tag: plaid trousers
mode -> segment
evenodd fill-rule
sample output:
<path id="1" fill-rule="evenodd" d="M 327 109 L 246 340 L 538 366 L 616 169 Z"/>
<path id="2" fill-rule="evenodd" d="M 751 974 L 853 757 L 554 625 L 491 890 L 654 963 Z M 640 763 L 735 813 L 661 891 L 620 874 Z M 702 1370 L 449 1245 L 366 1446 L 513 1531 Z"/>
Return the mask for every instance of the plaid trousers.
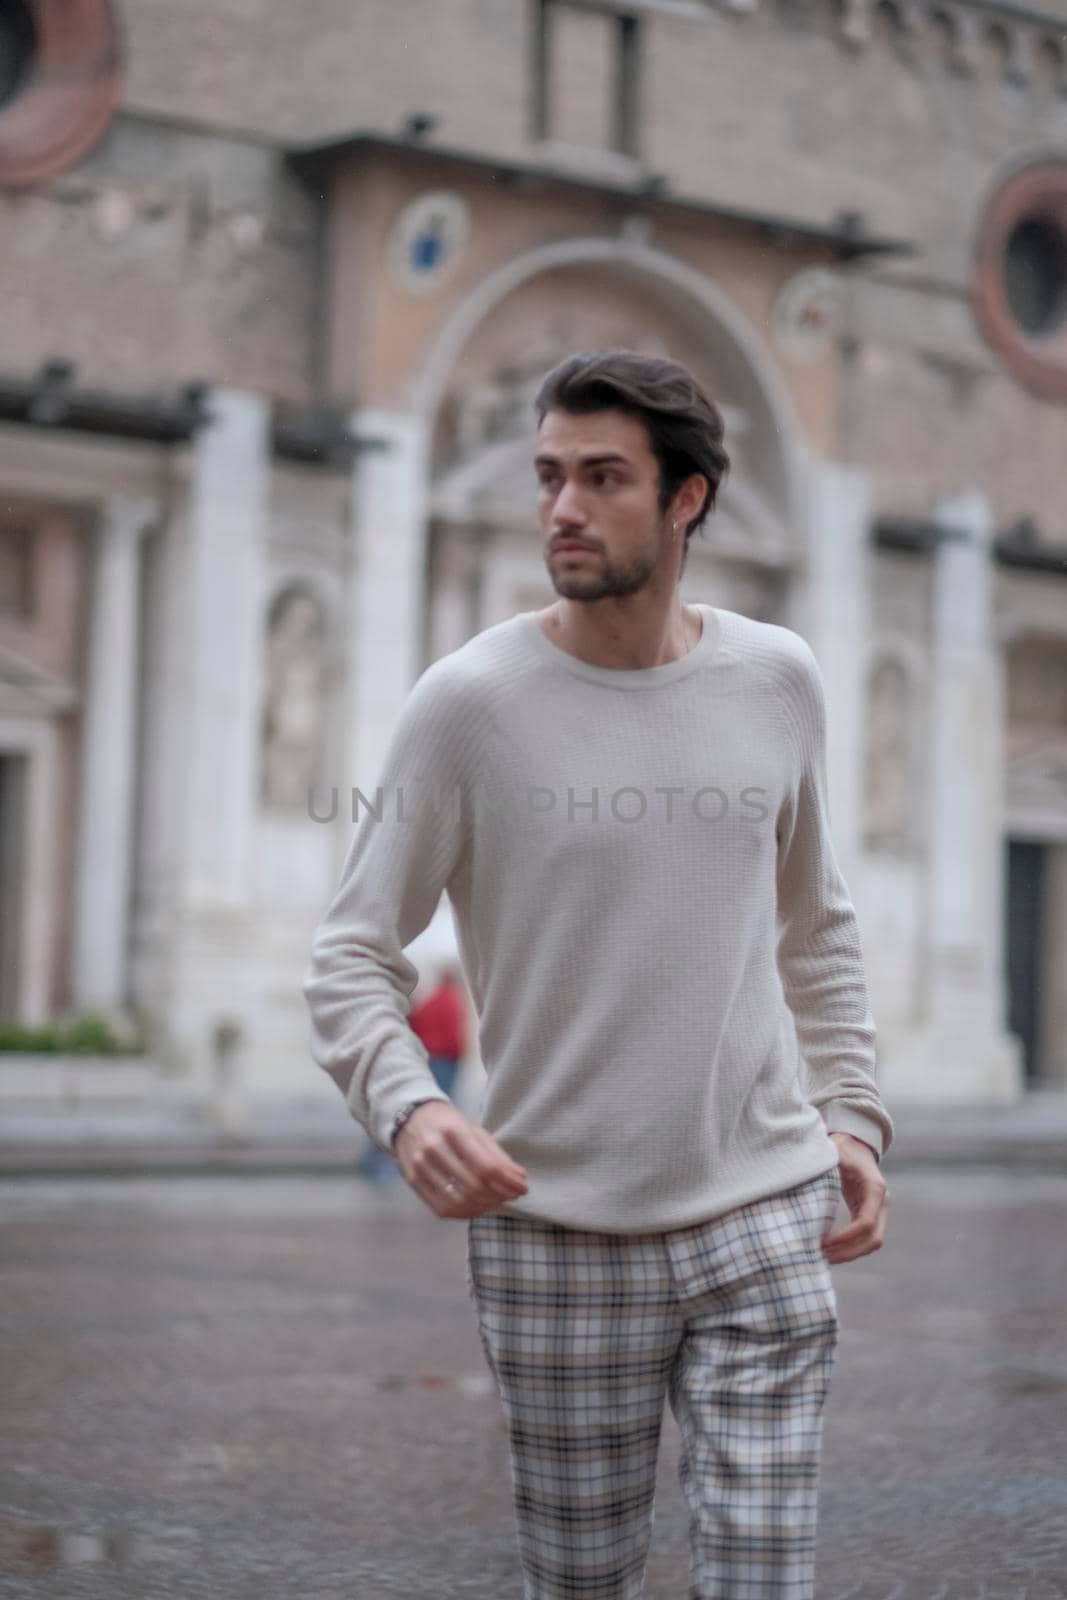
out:
<path id="1" fill-rule="evenodd" d="M 657 1459 L 665 1398 L 680 1429 L 679 1477 L 689 1513 L 689 1600 L 813 1600 L 822 1414 L 838 1341 L 837 1305 L 829 1266 L 819 1242 L 832 1225 L 842 1188 L 837 1166 L 811 1180 L 710 1220 L 661 1233 L 607 1234 L 489 1212 L 468 1221 L 467 1286 L 477 1312 L 479 1336 L 505 1412 L 518 1549 L 525 1586 L 523 1600 L 639 1600 L 645 1593 L 645 1570 L 653 1521 Z"/>

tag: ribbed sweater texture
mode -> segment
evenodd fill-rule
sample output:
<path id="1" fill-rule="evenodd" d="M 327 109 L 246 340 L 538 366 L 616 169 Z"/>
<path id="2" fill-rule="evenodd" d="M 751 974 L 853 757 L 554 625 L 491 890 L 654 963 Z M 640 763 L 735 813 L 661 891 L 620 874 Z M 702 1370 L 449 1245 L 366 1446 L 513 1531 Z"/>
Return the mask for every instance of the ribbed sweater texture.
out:
<path id="1" fill-rule="evenodd" d="M 408 694 L 374 788 L 356 790 L 360 812 L 335 895 L 315 935 L 305 983 L 314 1058 L 340 1088 L 353 1118 L 386 1150 L 395 1115 L 413 1097 L 446 1099 L 407 1020 L 419 972 L 405 953 L 448 892 L 487 1080 L 477 1120 L 528 1173 L 528 1192 L 498 1213 L 604 1232 L 659 1232 L 709 1220 L 738 1206 L 791 1188 L 838 1164 L 831 1131 L 851 1132 L 884 1152 L 894 1131 L 875 1082 L 875 1038 L 855 911 L 832 846 L 825 773 L 826 707 L 823 681 L 812 648 L 793 630 L 701 603 L 702 635 L 686 656 L 657 667 L 629 671 L 590 664 L 549 641 L 532 611 L 493 625 L 427 668 Z"/>

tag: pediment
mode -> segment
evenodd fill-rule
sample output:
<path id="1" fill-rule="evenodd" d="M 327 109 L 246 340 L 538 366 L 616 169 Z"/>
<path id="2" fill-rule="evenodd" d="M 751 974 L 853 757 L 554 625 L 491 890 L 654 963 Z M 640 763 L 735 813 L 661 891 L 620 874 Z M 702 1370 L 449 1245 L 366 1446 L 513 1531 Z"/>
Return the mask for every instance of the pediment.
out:
<path id="1" fill-rule="evenodd" d="M 61 676 L 51 673 L 11 651 L 0 647 L 0 714 L 16 716 L 38 716 L 70 710 L 79 703 L 79 693 L 75 685 Z"/>

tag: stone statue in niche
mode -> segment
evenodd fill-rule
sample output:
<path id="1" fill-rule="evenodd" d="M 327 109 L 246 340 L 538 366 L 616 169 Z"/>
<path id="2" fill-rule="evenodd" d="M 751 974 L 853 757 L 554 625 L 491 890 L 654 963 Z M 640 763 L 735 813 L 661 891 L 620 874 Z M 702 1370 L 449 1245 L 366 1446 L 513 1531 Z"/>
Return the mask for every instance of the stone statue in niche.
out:
<path id="1" fill-rule="evenodd" d="M 872 669 L 868 682 L 866 757 L 864 779 L 864 838 L 868 845 L 900 845 L 908 842 L 910 705 L 911 697 L 906 673 L 900 661 L 884 657 Z"/>
<path id="2" fill-rule="evenodd" d="M 261 797 L 268 806 L 289 809 L 306 806 L 308 794 L 319 778 L 324 692 L 324 631 L 322 611 L 317 600 L 303 588 L 288 588 L 275 598 L 268 616 L 266 690 L 261 732 Z"/>

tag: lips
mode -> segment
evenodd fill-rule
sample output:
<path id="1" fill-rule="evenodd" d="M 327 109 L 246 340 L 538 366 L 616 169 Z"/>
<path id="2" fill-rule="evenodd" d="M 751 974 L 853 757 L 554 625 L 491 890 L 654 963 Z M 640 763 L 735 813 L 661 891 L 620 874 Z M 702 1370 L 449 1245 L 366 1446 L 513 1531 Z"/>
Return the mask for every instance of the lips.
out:
<path id="1" fill-rule="evenodd" d="M 553 553 L 593 553 L 592 548 L 573 542 L 568 542 L 553 545 Z"/>

